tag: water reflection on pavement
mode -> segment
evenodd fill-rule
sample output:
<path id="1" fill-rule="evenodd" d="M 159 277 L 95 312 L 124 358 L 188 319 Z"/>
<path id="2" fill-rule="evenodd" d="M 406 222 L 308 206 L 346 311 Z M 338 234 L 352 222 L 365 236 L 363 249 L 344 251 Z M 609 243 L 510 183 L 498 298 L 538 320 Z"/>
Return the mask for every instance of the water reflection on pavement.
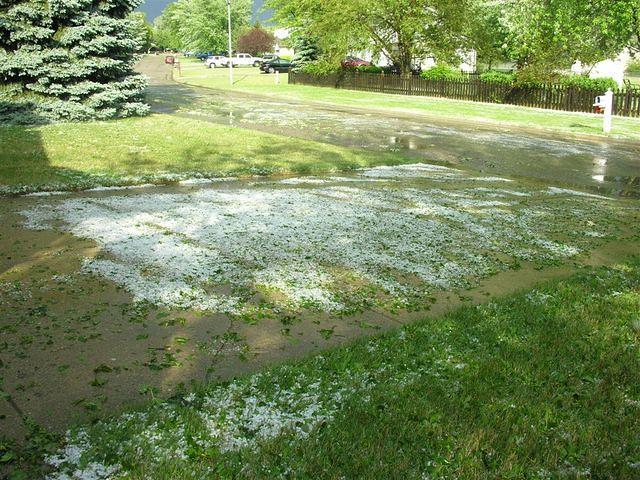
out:
<path id="1" fill-rule="evenodd" d="M 151 72 L 152 81 L 148 93 L 154 111 L 192 117 L 211 122 L 318 141 L 347 147 L 396 152 L 423 160 L 463 167 L 481 172 L 531 179 L 621 196 L 640 197 L 640 143 L 594 138 L 583 139 L 507 128 L 466 123 L 439 122 L 406 114 L 402 116 L 317 104 L 278 100 L 271 98 L 233 92 L 224 92 L 178 84 L 166 79 L 155 79 Z"/>

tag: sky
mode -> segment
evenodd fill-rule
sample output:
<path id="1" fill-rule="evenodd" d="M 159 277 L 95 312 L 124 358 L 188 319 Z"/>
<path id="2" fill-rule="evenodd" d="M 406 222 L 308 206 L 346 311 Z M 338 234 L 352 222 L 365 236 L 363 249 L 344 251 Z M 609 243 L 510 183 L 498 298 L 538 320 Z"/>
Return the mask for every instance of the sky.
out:
<path id="1" fill-rule="evenodd" d="M 148 21 L 152 22 L 156 17 L 160 15 L 163 10 L 172 0 L 146 0 L 143 4 L 139 9 L 147 14 Z M 264 15 L 260 16 L 260 12 L 264 0 L 254 0 L 254 15 L 258 19 L 263 19 Z"/>

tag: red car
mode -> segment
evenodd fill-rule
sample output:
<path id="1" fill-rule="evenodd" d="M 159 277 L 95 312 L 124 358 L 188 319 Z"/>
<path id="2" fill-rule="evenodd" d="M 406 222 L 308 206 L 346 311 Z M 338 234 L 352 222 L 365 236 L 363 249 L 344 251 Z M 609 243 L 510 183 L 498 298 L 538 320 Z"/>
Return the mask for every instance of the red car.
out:
<path id="1" fill-rule="evenodd" d="M 356 57 L 350 56 L 349 56 L 344 60 L 341 62 L 343 68 L 352 68 L 364 66 L 371 66 L 371 63 Z"/>

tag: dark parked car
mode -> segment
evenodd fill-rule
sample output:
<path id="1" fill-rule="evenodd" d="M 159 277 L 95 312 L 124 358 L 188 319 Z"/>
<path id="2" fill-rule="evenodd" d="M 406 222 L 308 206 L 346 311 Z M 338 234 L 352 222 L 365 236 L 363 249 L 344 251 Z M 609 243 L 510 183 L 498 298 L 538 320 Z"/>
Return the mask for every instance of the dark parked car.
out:
<path id="1" fill-rule="evenodd" d="M 341 63 L 343 68 L 352 68 L 364 66 L 371 66 L 371 63 L 356 57 L 350 56 L 348 56 Z"/>
<path id="2" fill-rule="evenodd" d="M 276 54 L 266 54 L 261 58 L 263 59 L 262 64 L 277 60 L 281 58 Z"/>
<path id="3" fill-rule="evenodd" d="M 292 65 L 290 61 L 278 58 L 279 59 L 272 60 L 268 62 L 264 62 L 260 68 L 263 72 L 268 73 L 276 73 L 274 72 L 288 73 L 290 70 Z"/>
<path id="4" fill-rule="evenodd" d="M 197 53 L 194 55 L 193 55 L 194 57 L 200 59 L 198 60 L 204 61 L 209 57 L 214 55 L 213 52 L 209 52 L 207 53 Z"/>

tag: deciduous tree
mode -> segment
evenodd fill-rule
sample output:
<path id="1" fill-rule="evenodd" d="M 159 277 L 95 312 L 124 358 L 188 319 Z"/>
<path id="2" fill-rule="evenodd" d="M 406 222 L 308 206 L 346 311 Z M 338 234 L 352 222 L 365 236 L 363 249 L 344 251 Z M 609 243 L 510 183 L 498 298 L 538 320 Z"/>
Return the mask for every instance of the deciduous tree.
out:
<path id="1" fill-rule="evenodd" d="M 183 49 L 204 52 L 220 52 L 228 50 L 227 31 L 227 7 L 226 0 L 178 0 L 167 7 L 160 18 L 156 23 L 156 37 L 159 43 L 166 48 Z M 234 40 L 239 36 L 240 32 L 248 26 L 252 13 L 252 0 L 233 0 L 231 4 L 232 8 L 232 32 Z"/>
<path id="2" fill-rule="evenodd" d="M 151 49 L 153 42 L 153 28 L 147 21 L 145 12 L 134 12 L 129 15 L 129 17 L 132 33 L 137 40 L 140 46 L 140 52 L 147 52 Z"/>
<path id="3" fill-rule="evenodd" d="M 470 14 L 471 0 L 352 0 L 348 2 L 340 0 L 270 0 L 269 6 L 275 9 L 277 21 L 294 29 L 317 36 L 324 55 L 337 61 L 350 51 L 370 50 L 375 54 L 382 54 L 391 60 L 402 74 L 409 74 L 415 60 L 430 55 L 446 61 L 453 59 L 466 42 L 464 33 Z"/>
<path id="4" fill-rule="evenodd" d="M 258 24 L 240 35 L 237 42 L 237 50 L 256 56 L 272 51 L 275 43 L 275 36 L 270 32 L 262 28 Z"/>
<path id="5" fill-rule="evenodd" d="M 164 10 L 161 15 L 154 21 L 153 28 L 153 43 L 159 48 L 165 50 L 181 50 L 183 47 L 180 35 L 179 27 L 180 19 L 179 17 L 177 3 L 170 3 Z"/>
<path id="6" fill-rule="evenodd" d="M 509 53 L 507 47 L 507 39 L 509 32 L 503 23 L 503 12 L 500 4 L 493 0 L 477 0 L 472 7 L 472 15 L 473 21 L 468 24 L 467 40 L 466 44 L 468 48 L 474 49 L 477 53 L 477 60 L 479 64 L 482 64 L 491 69 L 495 63 L 509 60 Z"/>
<path id="7" fill-rule="evenodd" d="M 517 62 L 521 71 L 529 73 L 533 76 L 551 76 L 557 69 L 568 68 L 574 61 L 579 60 L 586 64 L 593 64 L 605 59 L 617 56 L 625 48 L 637 49 L 640 41 L 640 0 L 502 0 L 496 2 L 501 11 L 502 22 L 508 33 L 507 43 L 510 54 Z"/>

